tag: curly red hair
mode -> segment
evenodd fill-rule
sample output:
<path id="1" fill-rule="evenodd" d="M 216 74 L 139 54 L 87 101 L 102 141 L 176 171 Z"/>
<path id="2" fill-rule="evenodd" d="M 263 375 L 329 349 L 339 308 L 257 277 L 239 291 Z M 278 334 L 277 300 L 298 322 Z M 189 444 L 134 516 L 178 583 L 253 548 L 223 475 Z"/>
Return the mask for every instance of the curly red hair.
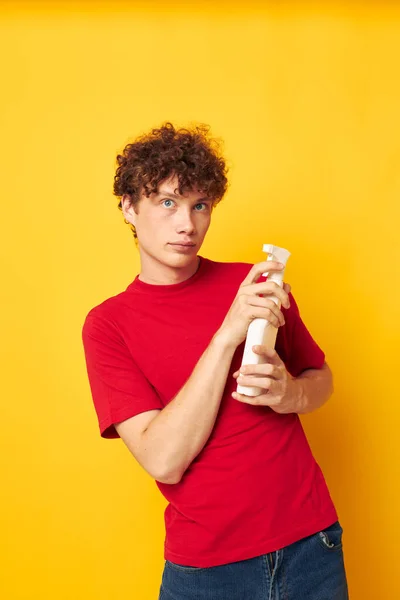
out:
<path id="1" fill-rule="evenodd" d="M 123 195 L 128 195 L 132 204 L 137 204 L 143 192 L 147 197 L 156 192 L 160 183 L 171 176 L 176 174 L 179 183 L 178 191 L 181 195 L 190 190 L 196 188 L 214 201 L 213 205 L 217 204 L 223 197 L 226 191 L 228 183 L 226 175 L 228 170 L 220 150 L 220 144 L 216 139 L 209 136 L 209 126 L 201 124 L 193 127 L 176 129 L 172 123 L 166 122 L 159 128 L 153 129 L 148 133 L 139 137 L 132 143 L 126 145 L 122 154 L 118 154 L 116 159 L 118 165 L 114 179 L 114 195 L 120 198 L 118 208 L 122 210 L 121 199 Z M 137 237 L 135 227 L 130 225 L 135 238 Z"/>

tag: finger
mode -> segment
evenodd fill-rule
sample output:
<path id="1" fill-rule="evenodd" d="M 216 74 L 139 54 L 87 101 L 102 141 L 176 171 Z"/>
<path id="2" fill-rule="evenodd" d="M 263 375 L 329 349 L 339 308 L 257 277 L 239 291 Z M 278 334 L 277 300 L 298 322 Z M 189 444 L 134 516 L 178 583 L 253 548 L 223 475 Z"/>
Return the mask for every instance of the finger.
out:
<path id="1" fill-rule="evenodd" d="M 240 386 L 249 387 L 256 387 L 262 389 L 263 393 L 267 393 L 271 389 L 272 379 L 266 376 L 265 377 L 247 376 L 240 376 L 237 378 L 237 382 Z"/>
<path id="2" fill-rule="evenodd" d="M 284 364 L 282 360 L 274 348 L 269 348 L 264 345 L 256 345 L 252 347 L 254 353 L 264 356 L 270 363 L 280 366 Z"/>
<path id="3" fill-rule="evenodd" d="M 267 320 L 269 324 L 278 329 L 280 327 L 284 324 L 284 318 L 282 313 L 275 314 L 274 309 L 252 306 L 248 306 L 245 314 L 250 324 L 254 319 L 262 319 Z"/>
<path id="4" fill-rule="evenodd" d="M 260 394 L 260 395 L 255 397 L 247 396 L 233 391 L 232 396 L 235 400 L 243 403 L 256 406 L 269 406 L 269 401 L 268 396 L 264 394 Z"/>
<path id="5" fill-rule="evenodd" d="M 274 396 L 277 394 L 281 385 L 277 380 L 273 380 L 272 378 L 268 393 L 270 397 L 271 401 L 271 407 L 274 403 L 275 405 L 277 403 L 273 401 Z"/>
<path id="6" fill-rule="evenodd" d="M 278 298 L 281 302 L 284 307 L 289 308 L 290 302 L 289 297 L 287 293 L 280 285 L 273 281 L 264 281 L 266 282 L 255 283 L 251 285 L 245 286 L 240 288 L 241 294 L 266 296 L 267 297 L 272 295 Z"/>
<path id="7" fill-rule="evenodd" d="M 250 375 L 266 377 L 267 376 L 276 379 L 281 378 L 281 369 L 276 365 L 269 363 L 260 363 L 262 364 L 257 364 L 243 365 L 238 372 L 239 375 L 252 376 Z"/>
<path id="8" fill-rule="evenodd" d="M 274 314 L 279 323 L 283 326 L 285 323 L 285 319 L 283 313 L 279 308 L 274 301 L 270 299 L 257 296 L 247 296 L 247 302 L 249 306 L 254 306 L 263 308 L 268 309 Z"/>
<path id="9" fill-rule="evenodd" d="M 254 264 L 250 270 L 248 274 L 241 284 L 241 287 L 252 284 L 265 272 L 281 272 L 285 267 L 283 264 L 275 261 L 262 261 L 264 262 Z"/>

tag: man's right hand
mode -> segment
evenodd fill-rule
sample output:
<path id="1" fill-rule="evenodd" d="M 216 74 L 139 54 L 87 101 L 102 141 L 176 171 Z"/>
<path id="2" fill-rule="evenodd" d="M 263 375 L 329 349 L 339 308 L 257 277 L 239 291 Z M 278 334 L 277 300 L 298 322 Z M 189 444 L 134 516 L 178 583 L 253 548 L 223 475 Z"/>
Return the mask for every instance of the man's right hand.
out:
<path id="1" fill-rule="evenodd" d="M 228 346 L 236 347 L 245 340 L 249 326 L 253 319 L 258 318 L 266 319 L 270 323 L 277 328 L 285 323 L 283 313 L 269 296 L 277 296 L 285 308 L 289 308 L 290 304 L 289 297 L 290 285 L 285 283 L 283 288 L 274 282 L 269 280 L 259 283 L 254 282 L 265 272 L 281 272 L 285 267 L 276 261 L 264 261 L 253 266 L 245 279 L 240 286 L 237 294 L 216 336 L 224 341 Z"/>

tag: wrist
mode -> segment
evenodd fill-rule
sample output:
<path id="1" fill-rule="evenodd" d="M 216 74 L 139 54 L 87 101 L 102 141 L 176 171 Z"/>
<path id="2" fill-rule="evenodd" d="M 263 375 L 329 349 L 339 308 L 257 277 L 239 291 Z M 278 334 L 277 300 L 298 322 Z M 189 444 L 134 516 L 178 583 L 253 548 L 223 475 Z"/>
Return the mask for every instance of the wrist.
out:
<path id="1" fill-rule="evenodd" d="M 292 380 L 292 384 L 293 390 L 292 394 L 294 406 L 294 412 L 298 414 L 305 414 L 307 411 L 307 401 L 304 387 L 303 382 L 301 379 L 293 377 Z"/>
<path id="2" fill-rule="evenodd" d="M 225 352 L 231 352 L 233 356 L 236 349 L 237 345 L 231 338 L 226 330 L 220 329 L 214 334 L 211 342 L 215 347 L 220 349 Z"/>

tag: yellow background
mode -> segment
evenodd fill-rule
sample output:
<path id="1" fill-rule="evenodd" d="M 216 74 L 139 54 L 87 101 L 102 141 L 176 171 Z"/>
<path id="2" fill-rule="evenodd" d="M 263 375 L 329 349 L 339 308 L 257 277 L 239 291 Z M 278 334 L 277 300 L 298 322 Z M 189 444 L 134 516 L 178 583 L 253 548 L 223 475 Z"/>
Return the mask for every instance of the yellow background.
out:
<path id="1" fill-rule="evenodd" d="M 163 563 L 163 498 L 120 441 L 100 440 L 91 400 L 80 337 L 83 320 L 90 307 L 123 290 L 139 271 L 138 253 L 112 193 L 115 154 L 133 137 L 168 119 L 181 126 L 196 120 L 211 124 L 214 135 L 224 139 L 232 186 L 217 210 L 201 254 L 217 260 L 261 261 L 263 242 L 286 246 L 292 253 L 286 273 L 309 330 L 324 349 L 335 376 L 335 395 L 322 409 L 302 419 L 314 451 L 323 470 L 344 527 L 345 558 L 352 600 L 400 598 L 398 558 L 399 522 L 399 315 L 400 6 L 395 3 L 209 2 L 197 3 L 0 2 L 1 151 L 1 242 L 2 432 L 0 596 L 6 600 L 110 600 L 116 598 L 157 599 Z"/>

